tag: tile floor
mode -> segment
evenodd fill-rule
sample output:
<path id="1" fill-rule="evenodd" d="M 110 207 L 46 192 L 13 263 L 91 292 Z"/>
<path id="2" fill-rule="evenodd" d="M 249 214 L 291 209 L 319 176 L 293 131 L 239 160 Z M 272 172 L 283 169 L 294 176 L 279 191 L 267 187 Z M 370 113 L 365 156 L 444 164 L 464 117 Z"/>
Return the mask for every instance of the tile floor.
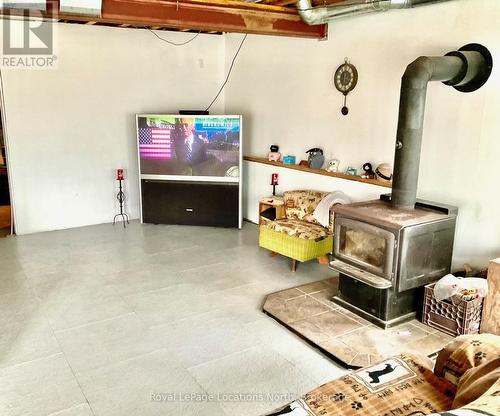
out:
<path id="1" fill-rule="evenodd" d="M 342 375 L 345 371 L 260 311 L 266 294 L 332 276 L 329 269 L 314 262 L 301 264 L 295 274 L 291 273 L 289 260 L 279 257 L 272 258 L 257 246 L 257 226 L 246 222 L 242 231 L 211 228 L 143 225 L 133 221 L 126 230 L 106 224 L 75 229 L 0 239 L 0 415 L 72 416 L 227 415 L 257 415 L 281 405 L 327 381 Z"/>
<path id="2" fill-rule="evenodd" d="M 326 353 L 331 355 L 350 367 L 357 368 L 368 366 L 404 351 L 428 356 L 439 351 L 454 338 L 422 323 L 415 319 L 385 330 L 374 325 L 333 302 L 332 297 L 338 293 L 338 278 L 335 277 L 290 288 L 268 295 L 264 304 L 264 310 L 293 331 L 299 334 Z"/>

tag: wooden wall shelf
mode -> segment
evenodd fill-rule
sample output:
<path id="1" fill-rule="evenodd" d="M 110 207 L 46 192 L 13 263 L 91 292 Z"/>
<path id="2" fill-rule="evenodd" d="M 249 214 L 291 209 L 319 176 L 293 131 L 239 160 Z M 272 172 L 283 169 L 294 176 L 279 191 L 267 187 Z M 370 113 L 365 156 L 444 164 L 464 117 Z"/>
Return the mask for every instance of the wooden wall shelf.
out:
<path id="1" fill-rule="evenodd" d="M 296 165 L 286 165 L 281 162 L 276 162 L 270 161 L 265 158 L 252 156 L 244 156 L 243 159 L 247 161 L 265 164 L 279 167 L 311 173 L 326 176 L 338 178 L 353 181 L 360 182 L 383 187 L 390 188 L 392 187 L 392 183 L 388 183 L 374 179 L 365 179 L 358 176 L 354 176 L 348 175 L 338 172 L 328 172 L 322 169 L 312 169 L 304 166 Z"/>

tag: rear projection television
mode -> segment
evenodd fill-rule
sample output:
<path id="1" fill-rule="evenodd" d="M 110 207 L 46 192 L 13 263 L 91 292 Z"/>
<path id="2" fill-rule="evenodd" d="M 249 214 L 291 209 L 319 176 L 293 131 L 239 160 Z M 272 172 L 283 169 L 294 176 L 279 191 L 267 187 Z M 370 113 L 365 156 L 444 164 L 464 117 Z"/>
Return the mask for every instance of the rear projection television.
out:
<path id="1" fill-rule="evenodd" d="M 189 180 L 214 181 L 221 182 L 239 182 L 241 159 L 240 147 L 241 143 L 241 116 L 196 116 L 174 115 L 137 115 L 137 137 L 140 171 L 142 179 Z"/>

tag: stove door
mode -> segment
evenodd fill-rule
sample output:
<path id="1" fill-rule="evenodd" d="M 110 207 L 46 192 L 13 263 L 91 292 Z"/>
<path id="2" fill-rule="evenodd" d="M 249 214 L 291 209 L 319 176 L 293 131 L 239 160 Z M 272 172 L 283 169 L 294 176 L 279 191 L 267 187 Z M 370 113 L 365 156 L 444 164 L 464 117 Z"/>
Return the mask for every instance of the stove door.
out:
<path id="1" fill-rule="evenodd" d="M 381 277 L 392 282 L 393 276 L 393 263 L 395 251 L 395 238 L 394 234 L 384 229 L 359 221 L 341 217 L 335 219 L 334 250 L 334 257 L 360 269 Z"/>

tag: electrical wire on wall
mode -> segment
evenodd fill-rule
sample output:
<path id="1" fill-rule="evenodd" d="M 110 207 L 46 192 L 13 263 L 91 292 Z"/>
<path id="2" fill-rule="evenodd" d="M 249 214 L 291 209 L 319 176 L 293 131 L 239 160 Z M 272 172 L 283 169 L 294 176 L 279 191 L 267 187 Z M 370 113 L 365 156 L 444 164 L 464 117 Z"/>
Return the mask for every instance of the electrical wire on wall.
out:
<path id="1" fill-rule="evenodd" d="M 200 35 L 201 31 L 198 31 L 193 37 L 188 40 L 184 42 L 176 43 L 161 37 L 155 32 L 151 29 L 148 28 L 148 30 L 160 40 L 173 46 L 183 46 L 191 42 L 197 38 Z"/>
<path id="2" fill-rule="evenodd" d="M 3 138 L 7 153 L 9 149 L 8 145 L 7 122 L 6 110 L 5 95 L 4 85 L 3 78 L 3 72 L 0 67 L 0 100 L 1 122 L 3 133 Z M 10 206 L 11 206 L 10 213 L 11 218 L 10 223 L 10 236 L 14 235 L 14 211 L 13 192 L 12 185 L 9 180 Z M 9 155 L 10 154 L 6 154 L 7 172 L 9 178 L 11 173 L 9 159 L 10 161 Z"/>
<path id="3" fill-rule="evenodd" d="M 234 64 L 239 53 L 248 35 L 249 34 L 245 34 L 232 60 L 228 73 L 224 82 L 215 97 L 209 105 L 205 110 L 205 111 L 209 111 L 209 110 L 214 103 L 216 101 L 223 90 L 228 81 L 232 71 Z"/>
<path id="4" fill-rule="evenodd" d="M 212 106 L 216 101 L 222 92 L 228 81 L 230 76 L 237 57 L 248 35 L 249 34 L 245 34 L 242 39 L 238 48 L 233 58 L 228 72 L 225 80 L 214 98 L 205 110 L 205 111 L 209 111 Z M 188 40 L 184 42 L 176 43 L 161 37 L 151 29 L 149 27 L 148 30 L 160 40 L 170 45 L 175 46 L 182 46 L 186 45 L 196 39 L 200 35 L 201 31 L 200 31 L 194 36 Z"/>

